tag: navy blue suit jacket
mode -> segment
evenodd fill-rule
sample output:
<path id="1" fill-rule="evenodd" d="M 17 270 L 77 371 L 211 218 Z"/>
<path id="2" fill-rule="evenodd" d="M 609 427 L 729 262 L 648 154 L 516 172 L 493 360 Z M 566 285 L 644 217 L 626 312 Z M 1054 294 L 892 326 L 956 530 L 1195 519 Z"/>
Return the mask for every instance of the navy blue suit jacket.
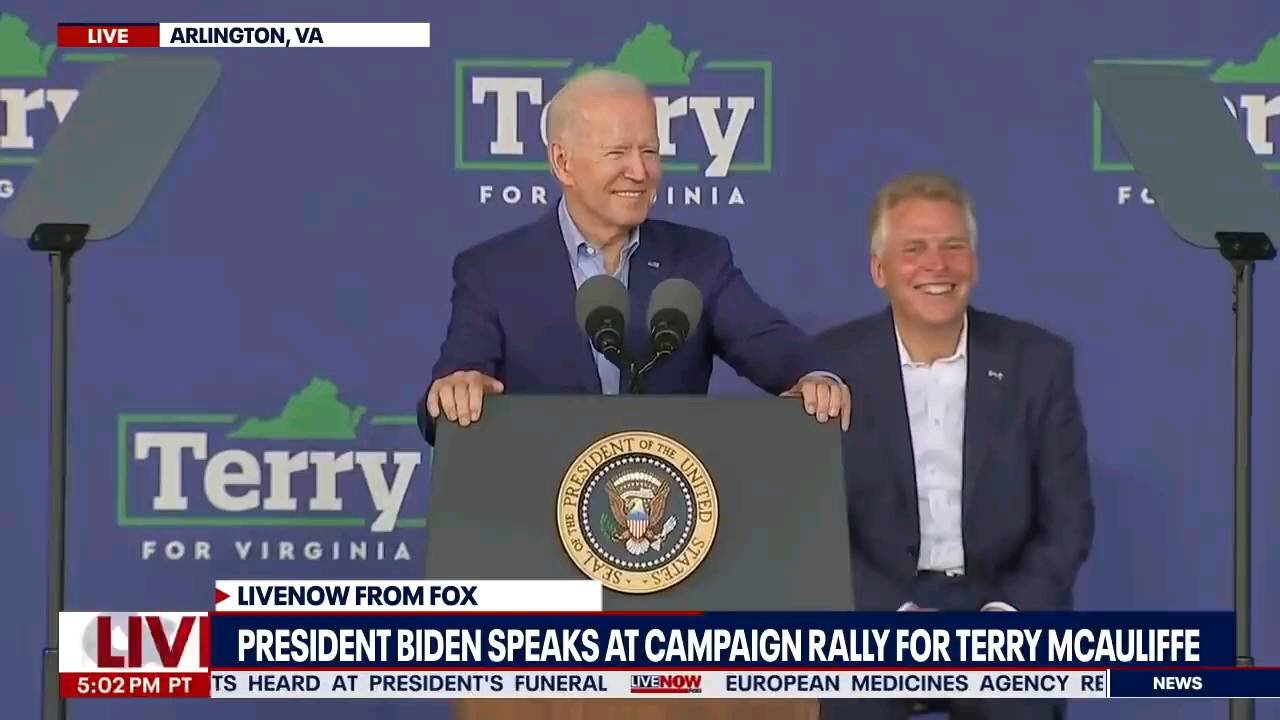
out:
<path id="1" fill-rule="evenodd" d="M 507 394 L 598 394 L 603 391 L 589 340 L 577 325 L 575 310 L 576 288 L 569 257 L 554 208 L 541 218 L 461 252 L 454 261 L 451 317 L 431 381 L 459 370 L 476 370 L 501 380 Z M 728 241 L 721 235 L 652 218 L 640 225 L 640 242 L 630 261 L 628 284 L 631 307 L 625 347 L 631 354 L 647 356 L 650 347 L 646 319 L 649 295 L 658 283 L 671 277 L 689 280 L 703 293 L 704 310 L 699 326 L 679 351 L 645 375 L 646 394 L 706 394 L 715 356 L 719 356 L 753 384 L 775 395 L 788 389 L 806 373 L 825 368 L 814 339 L 800 331 L 755 293 L 734 263 Z M 418 399 L 419 428 L 428 442 L 434 442 L 434 423 L 425 411 L 425 398 Z"/>
<path id="2" fill-rule="evenodd" d="M 1091 546 L 1094 522 L 1085 432 L 1074 384 L 1073 350 L 1066 341 L 1032 325 L 970 308 L 963 457 L 962 518 L 968 609 L 977 610 L 986 602 L 1001 601 L 1025 611 L 1070 609 L 1073 604 L 1073 584 Z M 914 458 L 898 346 L 890 310 L 830 329 L 818 336 L 837 372 L 849 384 L 853 397 L 852 429 L 843 436 L 856 602 L 864 610 L 895 610 L 913 598 L 920 538 Z"/>

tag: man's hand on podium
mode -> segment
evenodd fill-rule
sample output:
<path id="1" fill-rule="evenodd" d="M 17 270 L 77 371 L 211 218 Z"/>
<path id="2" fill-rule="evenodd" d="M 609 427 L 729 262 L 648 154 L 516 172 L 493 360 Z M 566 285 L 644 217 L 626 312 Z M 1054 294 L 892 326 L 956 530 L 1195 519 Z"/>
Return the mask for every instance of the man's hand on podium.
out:
<path id="1" fill-rule="evenodd" d="M 838 376 L 824 371 L 817 371 L 805 375 L 791 388 L 780 395 L 784 397 L 803 397 L 805 411 L 809 414 L 815 416 L 818 421 L 824 423 L 830 418 L 840 417 L 842 430 L 848 431 L 850 425 L 852 401 L 850 389 Z"/>
<path id="2" fill-rule="evenodd" d="M 464 427 L 480 419 L 484 395 L 503 393 L 504 386 L 500 381 L 477 371 L 458 371 L 433 381 L 428 391 L 426 402 L 427 411 L 433 419 L 438 418 L 442 411 L 449 420 L 456 421 Z"/>

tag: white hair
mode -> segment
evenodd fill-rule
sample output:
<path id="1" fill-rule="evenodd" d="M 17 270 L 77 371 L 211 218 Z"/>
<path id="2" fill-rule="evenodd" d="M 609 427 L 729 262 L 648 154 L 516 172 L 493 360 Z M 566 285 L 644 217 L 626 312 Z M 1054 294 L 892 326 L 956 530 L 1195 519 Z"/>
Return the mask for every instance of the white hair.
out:
<path id="1" fill-rule="evenodd" d="M 869 219 L 870 245 L 871 254 L 881 258 L 888 233 L 888 213 L 896 204 L 909 199 L 927 199 L 948 201 L 960 207 L 965 214 L 971 248 L 976 252 L 978 240 L 977 224 L 972 199 L 959 182 L 948 176 L 939 173 L 917 172 L 894 179 L 879 191 L 873 203 Z"/>
<path id="2" fill-rule="evenodd" d="M 606 69 L 595 69 L 577 76 L 568 81 L 551 99 L 547 111 L 547 137 L 549 142 L 563 144 L 571 132 L 580 113 L 580 103 L 586 97 L 599 94 L 639 94 L 648 97 L 649 93 L 645 84 L 635 76 L 622 72 Z"/>

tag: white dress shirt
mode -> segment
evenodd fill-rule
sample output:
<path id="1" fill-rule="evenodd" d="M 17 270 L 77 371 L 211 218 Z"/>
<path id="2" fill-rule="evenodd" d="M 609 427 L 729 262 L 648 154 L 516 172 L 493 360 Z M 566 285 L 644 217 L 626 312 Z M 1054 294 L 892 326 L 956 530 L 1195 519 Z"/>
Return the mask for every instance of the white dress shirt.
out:
<path id="1" fill-rule="evenodd" d="M 965 573 L 962 518 L 963 452 L 967 370 L 967 339 L 968 325 L 966 314 L 955 352 L 932 363 L 913 361 L 895 326 L 912 443 L 917 491 L 920 534 L 920 549 L 917 562 L 917 570 L 942 572 L 956 577 Z M 1006 603 L 985 604 L 982 610 L 1013 610 Z M 911 609 L 915 603 L 908 603 L 901 609 Z"/>
<path id="2" fill-rule="evenodd" d="M 897 339 L 914 457 L 921 539 L 917 568 L 959 575 L 964 573 L 964 555 L 961 518 L 961 499 L 963 476 L 963 448 L 967 359 L 967 315 L 956 348 L 950 356 L 929 363 L 913 361 L 898 334 Z"/>

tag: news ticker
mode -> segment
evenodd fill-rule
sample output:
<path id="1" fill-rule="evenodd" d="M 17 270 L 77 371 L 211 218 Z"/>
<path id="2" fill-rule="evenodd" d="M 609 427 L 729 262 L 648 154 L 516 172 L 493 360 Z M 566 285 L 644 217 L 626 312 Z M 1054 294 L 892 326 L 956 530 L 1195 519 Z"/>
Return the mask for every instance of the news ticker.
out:
<path id="1" fill-rule="evenodd" d="M 431 39 L 431 23 L 371 22 L 341 23 L 314 23 L 292 22 L 277 23 L 205 22 L 151 23 L 59 23 L 57 30 L 57 45 L 61 48 L 179 48 L 183 47 L 224 48 L 246 47 L 355 48 L 429 48 Z"/>
<path id="2" fill-rule="evenodd" d="M 837 672 L 733 672 L 718 670 L 695 672 L 546 671 L 458 672 L 250 672 L 98 674 L 64 674 L 61 681 L 63 697 L 91 698 L 95 697 L 280 698 L 348 699 L 617 698 L 660 696 L 725 699 L 828 698 L 1034 698 L 1097 699 L 1147 696 L 1145 678 L 1149 674 L 1157 686 L 1204 688 L 1203 674 L 1160 676 L 1145 671 L 1141 677 L 1118 677 L 1122 671 L 1089 671 L 1070 669 L 1057 671 L 999 671 L 983 670 L 923 671 L 905 670 Z M 1161 695 L 1172 697 L 1212 697 L 1201 693 Z M 1117 685 L 1121 694 L 1112 694 Z"/>
<path id="3" fill-rule="evenodd" d="M 1234 668 L 1234 616 L 1223 612 L 935 613 L 820 612 L 808 613 L 602 612 L 603 588 L 593 580 L 576 581 L 218 581 L 208 612 L 67 612 L 59 615 L 59 671 L 63 697 L 318 698 L 613 698 L 652 695 L 715 698 L 1121 698 L 1203 698 L 1280 696 L 1280 668 Z"/>

